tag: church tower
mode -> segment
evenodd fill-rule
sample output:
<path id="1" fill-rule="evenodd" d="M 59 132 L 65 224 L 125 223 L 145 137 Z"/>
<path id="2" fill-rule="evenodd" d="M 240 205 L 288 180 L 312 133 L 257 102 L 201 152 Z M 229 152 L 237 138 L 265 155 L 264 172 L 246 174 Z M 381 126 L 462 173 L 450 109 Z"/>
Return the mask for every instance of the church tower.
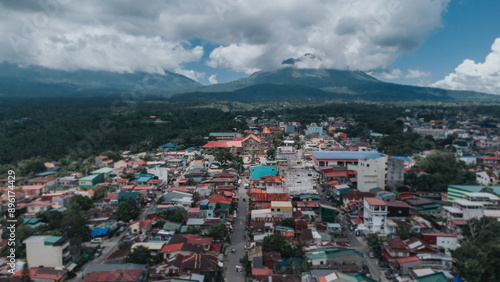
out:
<path id="1" fill-rule="evenodd" d="M 261 147 L 262 147 L 261 151 L 264 152 L 264 151 L 269 149 L 272 148 L 273 143 L 273 139 L 270 131 L 268 127 L 264 127 L 264 128 L 261 134 Z"/>

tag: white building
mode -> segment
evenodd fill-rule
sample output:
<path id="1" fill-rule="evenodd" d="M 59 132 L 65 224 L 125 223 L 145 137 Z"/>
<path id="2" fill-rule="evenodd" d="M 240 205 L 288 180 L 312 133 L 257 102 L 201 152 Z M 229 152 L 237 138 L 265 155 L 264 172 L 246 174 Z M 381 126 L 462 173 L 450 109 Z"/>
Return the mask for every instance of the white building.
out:
<path id="1" fill-rule="evenodd" d="M 384 155 L 376 158 L 370 158 L 360 159 L 357 168 L 357 178 L 358 182 L 357 187 L 359 191 L 364 192 L 369 192 L 370 189 L 378 187 L 384 189 L 385 185 L 387 164 L 387 157 L 388 156 Z"/>
<path id="2" fill-rule="evenodd" d="M 373 197 L 365 197 L 364 200 L 364 208 L 363 212 L 364 220 L 364 224 L 368 229 L 370 233 L 386 233 L 386 225 L 387 215 L 388 211 L 386 203 L 382 199 Z"/>
<path id="3" fill-rule="evenodd" d="M 464 220 L 466 221 L 475 218 L 480 218 L 484 216 L 484 206 L 482 202 L 477 202 L 461 199 L 457 199 L 453 201 L 453 206 L 450 207 L 448 206 L 443 207 L 443 218 L 450 220 Z"/>
<path id="4" fill-rule="evenodd" d="M 163 181 L 164 183 L 168 183 L 168 171 L 169 169 L 165 167 L 154 167 L 147 170 L 148 173 L 157 176 L 159 180 Z"/>
<path id="5" fill-rule="evenodd" d="M 52 267 L 57 269 L 61 269 L 71 263 L 71 257 L 69 249 L 70 245 L 68 240 L 63 237 L 57 236 L 32 236 L 23 241 L 26 245 L 26 256 L 27 262 L 30 267 Z"/>
<path id="6" fill-rule="evenodd" d="M 476 173 L 476 181 L 481 185 L 483 185 L 488 186 L 497 184 L 497 178 L 496 174 L 490 171 L 482 171 Z"/>

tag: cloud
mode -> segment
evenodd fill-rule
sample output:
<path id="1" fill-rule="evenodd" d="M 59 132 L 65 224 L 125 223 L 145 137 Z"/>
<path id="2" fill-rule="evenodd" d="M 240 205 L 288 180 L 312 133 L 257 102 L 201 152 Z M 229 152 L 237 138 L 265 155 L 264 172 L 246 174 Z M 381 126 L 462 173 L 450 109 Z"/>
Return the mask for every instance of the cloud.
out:
<path id="1" fill-rule="evenodd" d="M 211 75 L 208 79 L 211 85 L 212 84 L 217 84 L 218 82 L 216 78 L 216 77 L 215 73 L 214 75 Z"/>
<path id="2" fill-rule="evenodd" d="M 390 69 L 392 70 L 385 71 L 379 72 L 381 71 L 371 72 L 367 73 L 371 75 L 373 76 L 378 77 L 385 79 L 391 80 L 396 79 L 403 77 L 403 74 L 401 70 L 399 69 Z"/>
<path id="3" fill-rule="evenodd" d="M 500 95 L 500 38 L 497 38 L 494 42 L 491 48 L 491 52 L 488 54 L 483 63 L 477 63 L 469 59 L 464 60 L 455 70 L 454 72 L 449 74 L 443 79 L 432 84 L 432 86 L 437 87 L 456 90 L 470 90 Z"/>
<path id="4" fill-rule="evenodd" d="M 427 77 L 431 75 L 431 73 L 430 72 L 426 72 L 419 70 L 408 69 L 408 74 L 404 77 L 407 78 L 412 79 L 416 78 Z"/>
<path id="5" fill-rule="evenodd" d="M 411 52 L 420 46 L 429 32 L 441 26 L 441 18 L 450 0 L 428 0 L 412 1 L 394 0 L 310 1 L 292 0 L 288 1 L 270 0 L 243 1 L 239 0 L 187 1 L 170 1 L 152 0 L 145 4 L 135 1 L 124 1 L 112 0 L 103 2 L 95 0 L 76 2 L 50 0 L 25 2 L 9 0 L 0 2 L 0 32 L 9 36 L 0 37 L 0 59 L 23 64 L 39 64 L 50 68 L 105 70 L 126 72 L 135 71 L 160 72 L 164 69 L 181 73 L 189 73 L 193 79 L 201 76 L 194 70 L 186 69 L 186 63 L 199 62 L 215 68 L 224 68 L 234 71 L 250 73 L 260 70 L 270 70 L 282 67 L 281 62 L 289 58 L 299 58 L 307 53 L 315 55 L 297 63 L 295 67 L 308 68 L 318 67 L 372 71 L 391 71 L 393 61 L 404 52 Z M 217 46 L 210 53 L 206 61 L 201 61 L 206 51 L 205 43 Z M 11 44 L 13 38 L 18 40 Z"/>

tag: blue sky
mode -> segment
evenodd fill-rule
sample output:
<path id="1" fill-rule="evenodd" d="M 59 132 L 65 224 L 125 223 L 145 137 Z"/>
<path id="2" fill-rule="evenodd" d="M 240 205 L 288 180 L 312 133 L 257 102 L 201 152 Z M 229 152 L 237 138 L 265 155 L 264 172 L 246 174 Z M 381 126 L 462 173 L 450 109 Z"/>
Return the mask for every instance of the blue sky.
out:
<path id="1" fill-rule="evenodd" d="M 325 68 L 359 70 L 364 71 L 382 80 L 399 83 L 455 89 L 473 90 L 500 95 L 500 0 L 351 0 L 347 1 L 297 0 L 209 0 L 205 1 L 187 0 L 151 0 L 145 4 L 134 0 L 113 1 L 72 1 L 62 0 L 40 1 L 19 1 L 9 0 L 0 2 L 0 61 L 72 71 L 77 69 L 161 73 L 165 70 L 179 73 L 205 84 L 226 82 L 251 75 L 254 71 L 271 71 L 283 67 L 282 61 L 291 58 L 297 59 L 294 68 Z"/>
<path id="2" fill-rule="evenodd" d="M 408 84 L 429 84 L 440 80 L 450 73 L 466 59 L 470 59 L 476 62 L 483 62 L 485 58 L 491 51 L 491 47 L 496 38 L 500 38 L 500 1 L 489 0 L 483 1 L 461 0 L 459 1 L 451 1 L 447 9 L 443 14 L 442 27 L 435 28 L 420 47 L 410 54 L 404 54 L 394 62 L 394 67 L 402 70 L 411 69 L 417 69 L 431 73 L 428 77 L 417 79 L 395 79 L 391 80 L 381 78 L 386 81 Z"/>

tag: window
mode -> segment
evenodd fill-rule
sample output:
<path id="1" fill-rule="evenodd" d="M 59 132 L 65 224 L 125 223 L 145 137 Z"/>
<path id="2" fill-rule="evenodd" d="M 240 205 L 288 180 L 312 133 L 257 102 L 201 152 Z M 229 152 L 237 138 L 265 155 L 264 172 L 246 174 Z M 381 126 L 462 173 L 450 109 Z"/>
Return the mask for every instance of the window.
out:
<path id="1" fill-rule="evenodd" d="M 278 207 L 277 211 L 280 212 L 280 209 Z"/>

